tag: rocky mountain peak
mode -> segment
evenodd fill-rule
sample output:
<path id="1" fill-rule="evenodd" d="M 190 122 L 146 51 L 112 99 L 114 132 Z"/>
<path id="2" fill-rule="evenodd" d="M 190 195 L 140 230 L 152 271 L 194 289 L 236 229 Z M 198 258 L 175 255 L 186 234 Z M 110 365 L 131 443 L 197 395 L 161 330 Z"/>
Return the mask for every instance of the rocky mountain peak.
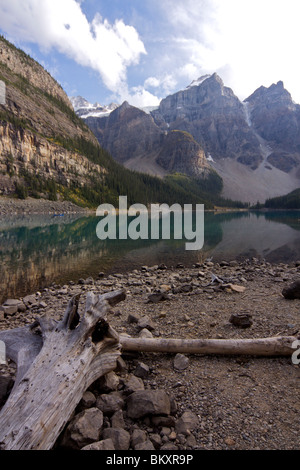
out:
<path id="1" fill-rule="evenodd" d="M 273 84 L 268 88 L 263 86 L 259 87 L 256 91 L 245 100 L 252 105 L 260 105 L 268 107 L 271 106 L 272 108 L 280 106 L 291 108 L 293 110 L 295 110 L 295 105 L 293 101 L 290 93 L 284 88 L 284 83 L 281 81 L 277 81 L 279 82 Z"/>
<path id="2" fill-rule="evenodd" d="M 87 101 L 86 99 L 81 96 L 77 96 L 75 97 L 71 97 L 69 98 L 72 105 L 75 111 L 76 111 L 82 108 L 88 108 L 92 107 L 92 104 Z"/>

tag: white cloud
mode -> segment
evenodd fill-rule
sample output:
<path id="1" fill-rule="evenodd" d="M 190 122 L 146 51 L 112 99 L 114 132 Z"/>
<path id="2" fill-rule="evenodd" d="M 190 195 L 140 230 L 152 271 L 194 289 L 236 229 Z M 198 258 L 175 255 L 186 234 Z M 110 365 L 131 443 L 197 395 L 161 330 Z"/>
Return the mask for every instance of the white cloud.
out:
<path id="1" fill-rule="evenodd" d="M 144 83 L 145 88 L 157 88 L 161 85 L 161 81 L 157 78 L 155 77 L 150 77 L 146 79 Z"/>
<path id="2" fill-rule="evenodd" d="M 37 43 L 45 52 L 54 48 L 74 60 L 79 64 L 96 70 L 100 75 L 106 87 L 115 93 L 125 85 L 127 68 L 138 63 L 141 55 L 146 53 L 144 45 L 135 29 L 131 26 L 126 25 L 122 19 L 115 21 L 113 25 L 97 14 L 90 24 L 81 9 L 80 3 L 73 0 L 23 0 L 20 7 L 20 0 L 9 0 L 9 2 L 2 0 L 0 4 L 0 27 L 8 34 L 19 40 Z"/>
<path id="3" fill-rule="evenodd" d="M 57 50 L 82 65 L 98 72 L 104 84 L 112 93 L 117 101 L 127 100 L 137 105 L 143 106 L 157 103 L 158 99 L 185 87 L 193 80 L 205 74 L 216 72 L 222 77 L 226 85 L 231 87 L 240 98 L 244 99 L 260 85 L 268 86 L 281 79 L 296 101 L 300 102 L 300 62 L 298 58 L 300 4 L 298 0 L 214 0 L 151 0 L 151 5 L 142 8 L 136 1 L 135 27 L 128 25 L 122 18 L 111 22 L 97 14 L 92 21 L 88 20 L 83 11 L 84 2 L 72 0 L 0 0 L 0 27 L 11 37 L 19 41 L 36 43 L 45 51 Z M 136 85 L 133 89 L 127 77 L 128 68 L 133 66 L 131 77 Z M 139 36 L 137 27 L 143 32 L 143 42 Z M 136 64 L 142 65 L 137 69 Z"/>
<path id="4" fill-rule="evenodd" d="M 233 88 L 240 98 L 245 98 L 259 86 L 263 85 L 268 86 L 281 79 L 296 101 L 300 102 L 300 63 L 297 58 L 300 39 L 299 19 L 300 15 L 300 4 L 299 0 L 229 0 L 165 0 L 161 2 L 156 0 L 163 12 L 164 16 L 168 18 L 168 35 L 165 39 L 165 49 L 176 63 L 173 72 L 178 79 L 185 73 L 198 71 L 193 78 L 204 74 L 216 72 L 220 74 L 227 85 Z"/>
<path id="5" fill-rule="evenodd" d="M 133 87 L 130 91 L 124 92 L 123 90 L 122 95 L 124 100 L 125 99 L 132 105 L 137 107 L 158 106 L 160 101 L 160 99 L 156 96 L 152 94 L 148 91 L 142 86 L 137 86 L 139 87 Z"/>

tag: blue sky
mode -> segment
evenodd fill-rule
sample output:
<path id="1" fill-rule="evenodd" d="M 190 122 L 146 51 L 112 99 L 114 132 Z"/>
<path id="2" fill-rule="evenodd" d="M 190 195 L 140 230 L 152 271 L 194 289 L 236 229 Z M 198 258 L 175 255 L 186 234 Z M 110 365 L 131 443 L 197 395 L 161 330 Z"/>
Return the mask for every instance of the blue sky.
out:
<path id="1" fill-rule="evenodd" d="M 93 103 L 97 101 L 105 105 L 113 101 L 120 103 L 126 100 L 137 106 L 157 105 L 160 99 L 185 87 L 193 80 L 205 74 L 216 72 L 220 75 L 226 85 L 232 88 L 239 98 L 244 99 L 261 85 L 268 86 L 282 79 L 296 102 L 300 103 L 300 63 L 298 59 L 300 4 L 298 0 L 204 0 L 0 0 L 0 30 L 2 34 L 37 60 L 57 79 L 69 96 L 81 95 Z"/>

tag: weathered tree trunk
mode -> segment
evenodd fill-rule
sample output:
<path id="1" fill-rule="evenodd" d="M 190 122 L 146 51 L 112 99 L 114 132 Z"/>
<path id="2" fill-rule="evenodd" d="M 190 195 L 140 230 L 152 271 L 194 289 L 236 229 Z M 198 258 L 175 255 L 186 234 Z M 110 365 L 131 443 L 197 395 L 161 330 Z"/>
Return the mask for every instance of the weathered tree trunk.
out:
<path id="1" fill-rule="evenodd" d="M 47 450 L 52 448 L 58 436 L 64 427 L 87 388 L 99 377 L 116 368 L 116 361 L 120 354 L 119 336 L 108 326 L 105 315 L 111 306 L 124 299 L 126 294 L 122 291 L 102 295 L 87 294 L 86 309 L 83 317 L 79 323 L 78 306 L 79 297 L 73 298 L 69 305 L 63 320 L 58 323 L 45 317 L 40 319 L 39 324 L 42 336 L 37 335 L 36 323 L 32 329 L 26 328 L 16 330 L 16 342 L 14 338 L 14 330 L 0 333 L 0 339 L 6 342 L 8 355 L 12 356 L 19 366 L 16 383 L 0 415 L 0 448 L 4 450 Z"/>
<path id="2" fill-rule="evenodd" d="M 120 339 L 121 346 L 123 351 L 157 352 L 164 353 L 179 353 L 206 354 L 235 355 L 270 356 L 291 356 L 294 351 L 292 345 L 296 338 L 294 337 L 279 337 L 256 339 L 203 339 L 197 340 L 185 339 L 167 339 L 131 338 L 121 334 Z"/>

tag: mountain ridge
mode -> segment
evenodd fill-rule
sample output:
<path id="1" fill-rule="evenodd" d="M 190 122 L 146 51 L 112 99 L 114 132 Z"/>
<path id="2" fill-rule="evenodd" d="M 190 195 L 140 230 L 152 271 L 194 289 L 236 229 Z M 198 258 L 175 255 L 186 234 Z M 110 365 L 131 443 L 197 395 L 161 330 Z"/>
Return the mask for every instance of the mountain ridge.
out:
<path id="1" fill-rule="evenodd" d="M 131 168 L 162 176 L 177 171 L 196 175 L 198 170 L 189 163 L 195 157 L 187 155 L 185 165 L 182 158 L 177 167 L 171 163 L 175 149 L 169 148 L 170 165 L 165 164 L 169 158 L 165 155 L 162 166 L 159 156 L 166 136 L 173 131 L 188 132 L 201 148 L 205 158 L 201 163 L 209 164 L 224 180 L 223 196 L 252 203 L 288 193 L 299 186 L 300 170 L 300 106 L 294 103 L 281 81 L 268 87 L 261 87 L 242 102 L 216 73 L 195 80 L 186 88 L 164 98 L 158 108 L 146 113 L 140 109 L 139 118 L 134 122 L 131 111 L 134 107 L 126 103 L 127 117 L 116 109 L 103 118 L 92 117 L 85 120 L 102 146 L 108 150 L 116 160 Z M 128 142 L 124 137 L 124 128 L 128 133 Z"/>

